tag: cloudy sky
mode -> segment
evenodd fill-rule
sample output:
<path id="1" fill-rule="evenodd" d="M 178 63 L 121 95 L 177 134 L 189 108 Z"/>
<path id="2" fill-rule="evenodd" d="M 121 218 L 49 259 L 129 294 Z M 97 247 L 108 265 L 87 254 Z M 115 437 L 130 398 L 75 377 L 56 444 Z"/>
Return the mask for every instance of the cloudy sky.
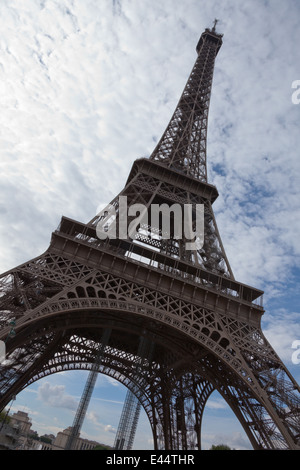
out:
<path id="1" fill-rule="evenodd" d="M 295 0 L 123 0 L 0 0 L 0 236 L 1 240 L 0 271 L 5 271 L 44 252 L 62 215 L 87 223 L 102 205 L 108 203 L 122 189 L 134 160 L 142 156 L 149 156 L 171 117 L 196 58 L 195 48 L 202 31 L 219 18 L 218 31 L 224 34 L 224 42 L 216 61 L 208 131 L 208 160 L 209 182 L 217 186 L 220 195 L 214 206 L 221 235 L 236 279 L 264 290 L 264 307 L 263 330 L 296 379 L 300 382 L 300 365 L 292 362 L 292 342 L 300 339 L 299 268 L 300 198 L 300 105 L 292 102 L 292 83 L 300 78 L 300 2 Z M 18 396 L 14 408 L 28 411 L 38 433 L 56 432 L 70 425 L 86 379 L 83 372 L 47 377 Z M 112 445 L 126 390 L 102 375 L 98 381 L 82 434 Z M 208 402 L 203 431 L 203 446 L 207 448 L 222 441 L 235 448 L 249 448 L 248 441 L 236 420 L 217 394 Z M 151 433 L 143 415 L 135 444 L 136 448 L 151 448 Z"/>

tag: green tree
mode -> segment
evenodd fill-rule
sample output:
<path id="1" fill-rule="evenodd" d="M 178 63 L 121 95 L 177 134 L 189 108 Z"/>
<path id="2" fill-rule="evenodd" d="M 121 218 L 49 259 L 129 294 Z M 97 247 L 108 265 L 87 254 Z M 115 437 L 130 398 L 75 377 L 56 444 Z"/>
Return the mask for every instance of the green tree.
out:
<path id="1" fill-rule="evenodd" d="M 112 448 L 110 446 L 102 444 L 100 444 L 96 446 L 92 449 L 95 450 L 112 450 Z"/>
<path id="2" fill-rule="evenodd" d="M 212 447 L 208 450 L 230 450 L 232 449 L 228 446 L 223 444 L 218 444 L 220 445 L 212 445 Z"/>
<path id="3" fill-rule="evenodd" d="M 4 422 L 3 421 L 7 424 L 10 422 L 10 418 L 7 414 L 7 411 L 6 410 L 2 410 L 4 411 L 0 412 L 0 422 Z"/>

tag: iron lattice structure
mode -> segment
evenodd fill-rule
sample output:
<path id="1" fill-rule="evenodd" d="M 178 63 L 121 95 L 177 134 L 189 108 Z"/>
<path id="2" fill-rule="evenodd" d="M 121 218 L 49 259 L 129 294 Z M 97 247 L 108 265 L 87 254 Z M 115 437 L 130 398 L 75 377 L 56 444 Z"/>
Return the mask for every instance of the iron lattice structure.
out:
<path id="1" fill-rule="evenodd" d="M 78 406 L 67 442 L 64 450 L 73 450 L 77 438 L 79 437 L 81 428 L 84 421 L 97 378 L 99 372 L 98 371 L 101 364 L 104 349 L 108 342 L 111 333 L 110 329 L 104 330 L 96 357 L 95 362 L 94 362 L 90 371 Z"/>
<path id="2" fill-rule="evenodd" d="M 132 448 L 136 432 L 138 422 L 140 414 L 141 404 L 136 395 L 130 390 L 128 390 L 125 399 L 118 428 L 116 434 L 114 445 L 114 449 L 119 450 L 131 450 Z M 146 361 L 151 360 L 153 352 L 154 344 L 149 341 L 145 337 L 141 337 L 138 352 L 138 361 L 134 366 L 136 369 L 136 375 L 143 371 Z"/>
<path id="3" fill-rule="evenodd" d="M 149 209 L 151 204 L 204 204 L 204 244 L 198 249 L 186 250 L 185 240 L 171 236 L 165 240 L 160 227 L 142 222 L 135 237 L 98 239 L 96 227 L 104 221 L 102 212 L 86 224 L 64 217 L 52 236 L 49 248 L 40 256 L 1 275 L 1 339 L 6 341 L 7 357 L 0 370 L 1 396 L 1 409 L 5 407 L 12 397 L 38 379 L 60 371 L 80 369 L 92 370 L 103 334 L 108 328 L 111 332 L 108 343 L 103 346 L 99 372 L 109 375 L 124 384 L 135 396 L 147 414 L 152 428 L 155 449 L 201 449 L 201 422 L 206 403 L 211 393 L 216 389 L 230 406 L 244 428 L 254 449 L 300 449 L 300 388 L 262 333 L 261 320 L 264 310 L 260 302 L 263 292 L 235 280 L 224 250 L 215 219 L 212 206 L 218 195 L 217 189 L 207 182 L 206 161 L 206 142 L 208 113 L 215 59 L 222 44 L 222 36 L 214 28 L 204 30 L 197 46 L 197 59 L 171 120 L 150 158 L 139 159 L 134 162 L 126 184 L 120 195 L 127 197 L 128 206 L 139 202 Z M 139 344 L 142 337 L 154 346 L 151 357 L 145 357 L 140 368 Z M 114 224 L 120 216 L 119 197 L 110 202 L 115 211 Z M 16 335 L 10 335 L 12 319 Z"/>

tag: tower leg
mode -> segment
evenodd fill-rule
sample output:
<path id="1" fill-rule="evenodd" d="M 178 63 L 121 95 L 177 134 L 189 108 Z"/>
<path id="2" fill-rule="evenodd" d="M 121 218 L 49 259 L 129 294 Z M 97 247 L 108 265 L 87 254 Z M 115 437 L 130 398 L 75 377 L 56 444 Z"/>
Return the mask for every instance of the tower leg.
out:
<path id="1" fill-rule="evenodd" d="M 134 440 L 139 417 L 140 413 L 141 405 L 138 399 L 129 389 L 126 395 L 124 404 L 118 428 L 115 439 L 114 448 L 121 450 L 131 450 Z M 153 352 L 153 346 L 149 340 L 141 336 L 137 356 L 141 359 L 135 368 L 138 375 L 140 373 L 145 359 L 150 360 Z"/>
<path id="2" fill-rule="evenodd" d="M 72 428 L 66 444 L 65 450 L 73 450 L 77 437 L 79 437 L 80 431 L 87 411 L 97 378 L 100 364 L 102 359 L 105 347 L 108 343 L 111 332 L 111 329 L 106 329 L 102 336 L 101 341 L 97 355 L 94 363 L 87 380 L 85 386 L 78 408 L 74 419 Z"/>

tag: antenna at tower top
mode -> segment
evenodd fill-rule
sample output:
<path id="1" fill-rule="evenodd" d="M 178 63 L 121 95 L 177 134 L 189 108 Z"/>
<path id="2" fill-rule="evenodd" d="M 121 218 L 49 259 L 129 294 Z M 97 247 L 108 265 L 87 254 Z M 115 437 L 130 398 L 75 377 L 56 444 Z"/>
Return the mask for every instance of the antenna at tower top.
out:
<path id="1" fill-rule="evenodd" d="M 217 19 L 215 19 L 214 22 L 213 29 L 212 27 L 212 32 L 215 32 L 216 30 L 216 26 L 219 20 Z"/>

